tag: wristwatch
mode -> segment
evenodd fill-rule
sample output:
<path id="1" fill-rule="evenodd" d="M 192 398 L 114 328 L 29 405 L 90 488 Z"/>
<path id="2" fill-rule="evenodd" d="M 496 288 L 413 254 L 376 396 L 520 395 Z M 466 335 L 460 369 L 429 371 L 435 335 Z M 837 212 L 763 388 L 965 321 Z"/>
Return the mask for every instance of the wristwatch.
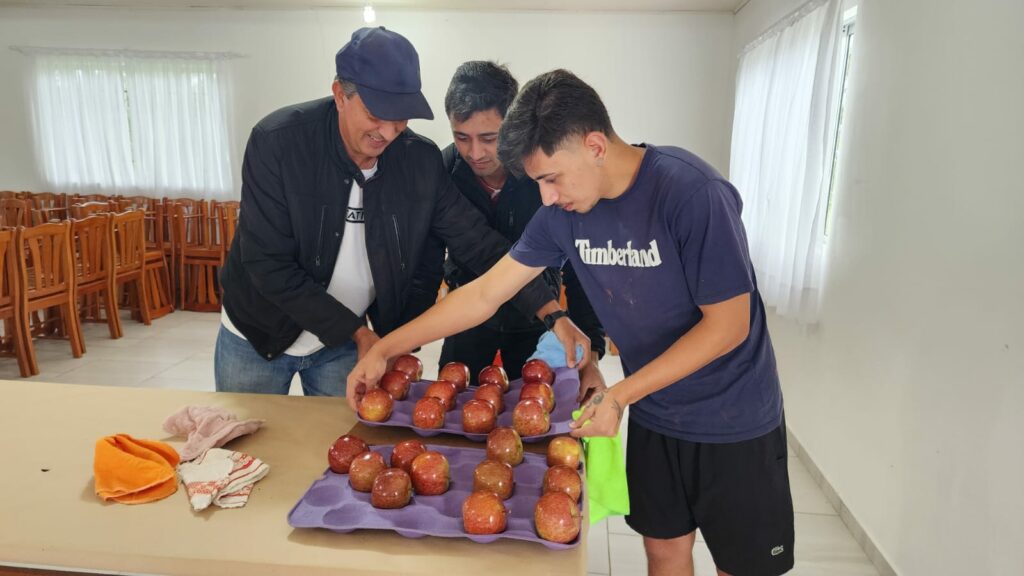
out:
<path id="1" fill-rule="evenodd" d="M 547 330 L 552 330 L 555 324 L 558 319 L 564 317 L 568 317 L 568 313 L 563 310 L 557 310 L 543 317 L 543 322 Z"/>

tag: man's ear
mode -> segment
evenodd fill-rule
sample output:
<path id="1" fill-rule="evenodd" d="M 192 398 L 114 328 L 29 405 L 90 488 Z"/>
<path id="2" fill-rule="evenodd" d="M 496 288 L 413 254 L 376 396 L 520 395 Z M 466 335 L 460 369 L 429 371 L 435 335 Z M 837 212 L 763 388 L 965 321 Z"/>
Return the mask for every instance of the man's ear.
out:
<path id="1" fill-rule="evenodd" d="M 340 81 L 336 79 L 332 84 L 332 91 L 336 106 L 339 111 L 343 109 L 346 103 L 347 99 L 345 96 L 341 86 Z"/>
<path id="2" fill-rule="evenodd" d="M 585 135 L 583 145 L 598 164 L 603 164 L 608 148 L 609 143 L 606 135 L 598 131 L 592 131 Z"/>

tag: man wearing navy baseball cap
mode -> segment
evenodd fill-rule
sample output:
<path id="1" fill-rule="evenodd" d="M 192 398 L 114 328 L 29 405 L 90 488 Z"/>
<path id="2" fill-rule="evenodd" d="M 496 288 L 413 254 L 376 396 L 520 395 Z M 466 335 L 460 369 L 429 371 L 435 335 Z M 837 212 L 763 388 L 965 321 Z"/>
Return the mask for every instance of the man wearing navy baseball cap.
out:
<path id="1" fill-rule="evenodd" d="M 469 267 L 482 274 L 508 251 L 509 243 L 492 229 L 452 184 L 436 144 L 406 128 L 410 119 L 433 119 L 433 114 L 421 91 L 419 56 L 407 38 L 381 27 L 358 29 L 336 55 L 331 97 L 284 107 L 261 120 L 251 131 L 243 162 L 240 221 L 222 276 L 223 308 L 215 355 L 216 388 L 220 391 L 287 394 L 294 375 L 299 374 L 304 394 L 344 396 L 347 374 L 376 340 L 429 308 L 435 300 L 443 269 L 439 254 L 422 250 L 431 235 Z M 539 279 L 520 291 L 515 305 L 525 314 L 543 317 L 559 309 L 555 293 Z M 567 350 L 590 349 L 589 339 L 564 317 L 553 328 Z"/>

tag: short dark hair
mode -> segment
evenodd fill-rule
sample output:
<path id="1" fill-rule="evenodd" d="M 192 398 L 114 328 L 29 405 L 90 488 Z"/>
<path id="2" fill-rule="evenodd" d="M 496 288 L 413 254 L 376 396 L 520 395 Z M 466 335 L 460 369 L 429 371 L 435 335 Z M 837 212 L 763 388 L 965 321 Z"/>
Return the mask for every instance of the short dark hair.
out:
<path id="1" fill-rule="evenodd" d="M 464 122 L 477 112 L 496 109 L 500 116 L 504 117 L 518 90 L 518 83 L 506 67 L 491 61 L 468 61 L 458 67 L 449 85 L 445 99 L 445 111 L 447 116 L 459 122 Z"/>
<path id="2" fill-rule="evenodd" d="M 543 74 L 528 82 L 513 103 L 504 119 L 499 135 L 498 156 L 505 167 L 516 174 L 523 174 L 522 160 L 539 149 L 550 156 L 570 137 L 580 136 L 596 131 L 612 137 L 614 133 L 606 108 L 595 90 L 569 71 L 558 69 Z"/>

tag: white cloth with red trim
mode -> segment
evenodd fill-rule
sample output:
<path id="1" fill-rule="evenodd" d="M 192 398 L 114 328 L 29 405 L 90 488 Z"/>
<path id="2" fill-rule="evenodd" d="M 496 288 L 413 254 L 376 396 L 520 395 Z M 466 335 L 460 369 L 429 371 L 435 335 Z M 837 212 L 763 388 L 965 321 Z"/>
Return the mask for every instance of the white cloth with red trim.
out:
<path id="1" fill-rule="evenodd" d="M 192 508 L 196 511 L 203 510 L 213 504 L 223 508 L 233 508 L 245 506 L 255 483 L 264 477 L 270 470 L 269 465 L 247 454 L 213 447 L 191 462 L 181 463 L 178 467 L 179 476 L 185 485 Z"/>

